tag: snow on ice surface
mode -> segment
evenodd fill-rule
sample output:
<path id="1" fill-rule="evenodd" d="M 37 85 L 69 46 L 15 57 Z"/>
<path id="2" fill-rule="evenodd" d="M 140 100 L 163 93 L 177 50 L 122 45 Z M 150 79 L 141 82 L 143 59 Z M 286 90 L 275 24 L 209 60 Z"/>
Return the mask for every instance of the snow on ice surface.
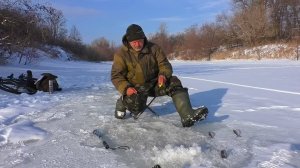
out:
<path id="1" fill-rule="evenodd" d="M 0 66 L 0 76 L 7 76 L 13 73 L 17 75 L 31 69 L 34 77 L 39 77 L 41 73 L 49 72 L 59 76 L 58 81 L 63 91 L 50 94 L 39 92 L 34 95 L 15 95 L 0 90 L 0 167 L 123 167 L 152 167 L 157 164 L 164 168 L 169 167 L 221 167 L 236 168 L 245 167 L 249 168 L 256 167 L 263 168 L 300 167 L 300 135 L 299 131 L 300 107 L 300 78 L 299 74 L 300 66 L 299 62 L 286 60 L 276 61 L 224 61 L 198 62 L 172 61 L 174 74 L 180 77 L 184 86 L 189 88 L 190 99 L 194 107 L 205 105 L 209 108 L 210 112 L 207 119 L 190 128 L 182 128 L 178 114 L 173 106 L 171 98 L 166 96 L 157 98 L 151 106 L 160 116 L 156 117 L 148 110 L 137 120 L 133 120 L 128 114 L 125 120 L 118 120 L 114 118 L 114 109 L 115 103 L 119 96 L 110 81 L 111 62 L 95 63 L 52 61 L 29 66 L 12 65 L 8 66 Z M 125 145 L 131 148 L 128 150 L 108 150 L 103 147 L 102 140 L 106 141 L 111 146 Z M 99 129 L 103 135 L 101 139 L 91 134 L 94 129 Z M 233 129 L 241 129 L 241 138 L 234 135 Z M 220 150 L 226 150 L 228 157 L 223 159 L 220 155 Z M 209 131 L 216 133 L 214 139 L 208 136 Z"/>

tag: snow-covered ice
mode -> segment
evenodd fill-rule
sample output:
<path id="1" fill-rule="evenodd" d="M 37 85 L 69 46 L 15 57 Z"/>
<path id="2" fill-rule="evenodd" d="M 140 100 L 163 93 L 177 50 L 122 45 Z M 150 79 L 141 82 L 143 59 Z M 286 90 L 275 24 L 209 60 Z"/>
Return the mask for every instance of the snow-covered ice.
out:
<path id="1" fill-rule="evenodd" d="M 207 119 L 190 128 L 182 128 L 179 116 L 172 103 L 172 99 L 166 96 L 157 98 L 150 107 L 160 115 L 156 116 L 147 110 L 137 121 L 128 116 L 125 120 L 118 120 L 114 118 L 114 107 L 119 95 L 110 81 L 111 62 L 94 63 L 80 62 L 50 61 L 28 66 L 14 65 L 0 66 L 0 76 L 6 77 L 12 73 L 18 75 L 31 69 L 34 77 L 39 77 L 41 73 L 48 72 L 58 75 L 58 81 L 63 91 L 52 94 L 40 92 L 34 95 L 21 94 L 15 95 L 0 90 L 0 167 L 32 167 L 36 168 L 45 167 L 112 167 L 152 167 L 158 163 L 162 168 L 179 167 L 206 167 L 251 168 L 255 167 L 264 168 L 300 167 L 300 74 L 300 63 L 296 61 L 283 60 L 239 61 L 228 60 L 224 61 L 200 62 L 194 61 L 172 61 L 174 74 L 180 78 L 184 86 L 188 88 L 193 107 L 205 105 L 209 108 L 210 113 Z M 130 150 L 108 150 L 103 147 L 102 140 L 106 142 L 112 146 L 123 145 L 129 146 Z M 91 133 L 95 128 L 102 131 L 102 139 L 97 138 Z M 221 158 L 220 150 L 226 150 L 228 158 Z M 241 137 L 236 136 L 233 132 L 234 128 L 241 130 Z M 214 138 L 209 137 L 208 132 L 215 132 Z"/>

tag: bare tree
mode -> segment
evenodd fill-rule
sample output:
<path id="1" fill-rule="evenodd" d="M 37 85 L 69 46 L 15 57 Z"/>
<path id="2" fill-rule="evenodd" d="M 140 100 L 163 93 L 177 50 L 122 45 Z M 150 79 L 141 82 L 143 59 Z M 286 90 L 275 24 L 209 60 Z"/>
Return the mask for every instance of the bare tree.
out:
<path id="1" fill-rule="evenodd" d="M 107 60 L 112 60 L 113 56 L 114 53 L 116 49 L 114 43 L 110 43 L 106 38 L 102 37 L 98 39 L 97 39 L 92 42 L 91 47 L 96 50 L 99 55 L 100 58 L 98 59 Z"/>
<path id="2" fill-rule="evenodd" d="M 181 50 L 184 43 L 184 37 L 183 33 L 179 33 L 177 34 L 176 34 L 169 36 L 169 42 L 172 48 L 171 53 L 170 53 L 167 55 L 169 59 L 174 59 L 179 56 Z"/>
<path id="3" fill-rule="evenodd" d="M 184 59 L 198 59 L 201 52 L 201 45 L 200 30 L 198 26 L 199 25 L 193 25 L 191 26 L 185 30 L 184 35 L 184 42 L 182 46 L 182 54 L 181 54 Z"/>
<path id="4" fill-rule="evenodd" d="M 42 5 L 36 4 L 37 5 L 32 4 L 30 0 L 5 0 L 0 2 L 0 43 L 1 43 L 0 47 L 7 53 L 11 53 L 13 52 L 18 53 L 19 57 L 19 62 L 22 62 L 23 58 L 25 63 L 32 61 L 35 56 L 32 49 L 37 47 L 44 42 L 49 42 L 49 39 L 54 39 L 59 37 L 63 37 L 64 32 L 63 21 L 63 16 L 61 12 L 56 10 L 53 8 Z M 10 54 L 1 53 L 1 55 L 10 55 Z M 52 24 L 45 24 L 50 23 Z"/>
<path id="5" fill-rule="evenodd" d="M 235 31 L 239 39 L 241 39 L 246 43 L 252 45 L 254 45 L 262 41 L 267 38 L 274 36 L 274 32 L 269 21 L 269 19 L 266 10 L 267 12 L 266 6 L 263 0 L 259 1 L 259 0 L 257 2 L 243 6 L 242 10 L 238 9 L 233 18 L 232 23 L 233 24 L 234 24 Z"/>
<path id="6" fill-rule="evenodd" d="M 35 14 L 29 6 L 28 1 L 22 1 L 25 8 L 23 11 L 19 9 L 14 9 L 6 8 L 0 9 L 0 19 L 1 23 L 0 27 L 1 33 L 1 41 L 4 42 L 0 46 L 5 51 L 9 51 L 9 53 L 13 51 L 19 53 L 19 59 L 20 63 L 23 58 L 27 59 L 26 63 L 33 59 L 29 58 L 34 56 L 31 54 L 26 54 L 26 48 L 35 46 L 37 43 L 33 42 L 37 39 L 38 30 L 36 26 Z M 0 55 L 5 55 L 4 53 Z M 8 6 L 10 5 L 5 5 Z"/>
<path id="7" fill-rule="evenodd" d="M 221 26 L 220 26 L 215 23 L 211 23 L 209 24 L 204 24 L 200 29 L 200 35 L 202 52 L 207 58 L 209 61 L 211 58 L 211 54 L 217 50 L 223 43 L 224 41 L 224 31 L 223 31 Z"/>
<path id="8" fill-rule="evenodd" d="M 74 42 L 81 43 L 82 43 L 82 41 L 80 33 L 76 27 L 76 26 L 73 25 L 70 31 L 70 33 L 68 39 Z"/>
<path id="9" fill-rule="evenodd" d="M 277 38 L 281 39 L 282 38 L 290 38 L 292 34 L 292 28 L 294 27 L 298 27 L 296 26 L 300 24 L 299 18 L 300 18 L 299 12 L 300 14 L 300 1 L 298 0 L 278 0 L 276 1 L 272 0 L 268 0 L 268 4 L 270 9 L 271 17 L 274 28 L 275 29 Z"/>
<path id="10" fill-rule="evenodd" d="M 236 29 L 234 24 L 232 23 L 233 19 L 232 20 L 233 16 L 230 16 L 224 13 L 221 14 L 216 16 L 216 22 L 219 26 L 220 30 L 222 33 L 220 35 L 224 46 L 225 44 L 226 48 L 231 48 L 238 47 L 243 45 L 243 43 L 242 39 L 239 39 L 237 32 L 234 30 Z"/>
<path id="11" fill-rule="evenodd" d="M 51 38 L 52 36 L 53 40 L 57 40 L 63 36 L 65 36 L 66 31 L 64 27 L 65 25 L 65 19 L 62 12 L 61 11 L 54 8 L 50 6 L 44 6 L 45 14 L 45 22 L 47 22 L 51 34 Z"/>
<path id="12" fill-rule="evenodd" d="M 166 23 L 161 23 L 159 27 L 158 32 L 154 33 L 156 34 L 150 35 L 150 41 L 152 41 L 159 45 L 163 50 L 166 54 L 170 54 L 172 51 L 172 47 L 169 40 L 169 36 L 168 34 L 167 27 Z"/>

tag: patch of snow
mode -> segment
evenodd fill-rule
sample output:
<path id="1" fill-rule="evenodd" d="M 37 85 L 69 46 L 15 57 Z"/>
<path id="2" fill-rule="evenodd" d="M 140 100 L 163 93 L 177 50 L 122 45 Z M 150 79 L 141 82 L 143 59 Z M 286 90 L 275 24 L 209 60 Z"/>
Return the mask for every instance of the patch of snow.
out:
<path id="1" fill-rule="evenodd" d="M 34 77 L 38 77 L 41 73 L 48 72 L 58 76 L 58 82 L 63 90 L 52 94 L 41 92 L 31 95 L 24 94 L 16 95 L 0 90 L 0 167 L 105 167 L 112 168 L 119 167 L 123 168 L 132 167 L 152 167 L 157 164 L 163 167 L 188 167 L 192 168 L 205 167 L 244 167 L 248 168 L 259 167 L 300 167 L 300 139 L 299 126 L 300 112 L 299 62 L 288 60 L 263 60 L 259 61 L 241 60 L 213 61 L 209 62 L 187 61 L 172 61 L 174 72 L 181 80 L 184 87 L 190 88 L 189 93 L 192 106 L 197 107 L 204 105 L 208 107 L 209 113 L 207 119 L 194 125 L 190 128 L 183 128 L 171 98 L 167 96 L 156 98 L 151 107 L 160 117 L 155 116 L 148 109 L 135 121 L 127 112 L 125 120 L 119 120 L 114 117 L 115 102 L 120 96 L 110 81 L 111 62 L 94 63 L 46 59 L 37 64 L 27 66 L 16 64 L 0 66 L 0 76 L 7 76 L 13 73 L 17 75 L 23 73 L 28 69 L 32 70 Z M 104 140 L 112 147 L 121 145 L 129 146 L 130 150 L 108 150 L 103 147 Z M 98 138 L 92 134 L 94 129 L 102 130 L 102 137 Z M 228 158 L 221 158 L 220 153 L 223 149 L 228 152 Z M 241 129 L 241 138 L 234 135 L 233 129 Z M 208 132 L 215 132 L 215 138 L 209 138 Z"/>

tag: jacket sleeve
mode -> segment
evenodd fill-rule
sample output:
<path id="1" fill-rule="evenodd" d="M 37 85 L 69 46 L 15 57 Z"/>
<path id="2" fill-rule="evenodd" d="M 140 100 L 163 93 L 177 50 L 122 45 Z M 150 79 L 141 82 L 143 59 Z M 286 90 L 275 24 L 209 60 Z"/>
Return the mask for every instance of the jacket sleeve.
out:
<path id="1" fill-rule="evenodd" d="M 167 77 L 166 78 L 170 79 L 172 75 L 173 72 L 172 67 L 172 66 L 168 60 L 165 54 L 160 47 L 156 45 L 156 58 L 158 63 L 159 71 L 159 75 L 163 75 Z"/>
<path id="2" fill-rule="evenodd" d="M 114 56 L 113 64 L 112 65 L 111 76 L 111 80 L 116 89 L 123 95 L 127 94 L 126 93 L 126 89 L 131 85 L 128 81 L 126 77 L 128 71 L 125 63 L 124 60 L 120 54 L 121 53 L 116 53 Z"/>

